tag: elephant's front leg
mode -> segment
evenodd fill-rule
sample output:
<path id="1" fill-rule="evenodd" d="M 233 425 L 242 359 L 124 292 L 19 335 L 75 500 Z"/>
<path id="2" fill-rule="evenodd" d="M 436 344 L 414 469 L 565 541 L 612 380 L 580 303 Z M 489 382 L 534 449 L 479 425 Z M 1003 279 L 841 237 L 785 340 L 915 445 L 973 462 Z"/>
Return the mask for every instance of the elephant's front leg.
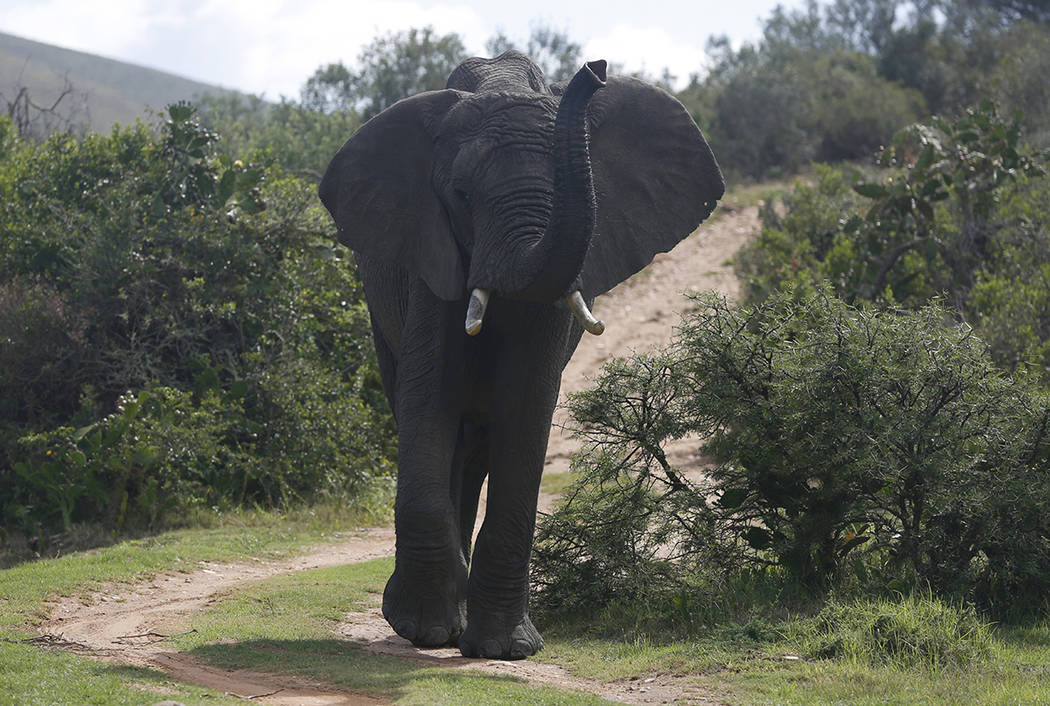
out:
<path id="1" fill-rule="evenodd" d="M 492 389 L 505 392 L 501 404 L 494 404 L 488 431 L 490 461 L 486 513 L 473 556 L 469 580 L 467 628 L 459 642 L 463 656 L 508 659 L 520 659 L 533 654 L 543 647 L 543 640 L 528 616 L 528 575 L 539 488 L 552 416 L 558 394 L 562 357 L 557 341 L 564 325 L 536 336 L 534 341 L 555 341 L 538 351 L 527 346 L 503 353 L 510 375 L 497 380 Z"/>
<path id="2" fill-rule="evenodd" d="M 413 302 L 402 337 L 396 384 L 399 449 L 397 493 L 395 506 L 396 556 L 395 570 L 383 594 L 383 614 L 397 634 L 424 648 L 456 644 L 465 626 L 467 566 L 450 491 L 450 478 L 461 415 L 459 365 L 450 363 L 462 354 L 456 349 L 458 337 L 449 337 L 449 328 L 457 329 L 446 306 L 433 299 Z"/>

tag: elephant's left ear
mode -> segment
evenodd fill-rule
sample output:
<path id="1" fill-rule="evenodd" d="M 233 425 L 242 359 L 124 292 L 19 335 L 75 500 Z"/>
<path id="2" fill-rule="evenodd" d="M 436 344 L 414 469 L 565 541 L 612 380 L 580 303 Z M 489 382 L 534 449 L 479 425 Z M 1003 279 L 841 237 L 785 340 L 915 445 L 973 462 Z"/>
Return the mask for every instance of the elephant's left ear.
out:
<path id="1" fill-rule="evenodd" d="M 597 206 L 595 233 L 582 270 L 582 291 L 587 298 L 605 292 L 646 266 L 658 252 L 667 252 L 688 235 L 710 214 L 726 188 L 720 169 L 698 126 L 683 105 L 666 91 L 634 78 L 609 78 L 606 87 L 596 93 L 589 104 L 590 149 Z"/>

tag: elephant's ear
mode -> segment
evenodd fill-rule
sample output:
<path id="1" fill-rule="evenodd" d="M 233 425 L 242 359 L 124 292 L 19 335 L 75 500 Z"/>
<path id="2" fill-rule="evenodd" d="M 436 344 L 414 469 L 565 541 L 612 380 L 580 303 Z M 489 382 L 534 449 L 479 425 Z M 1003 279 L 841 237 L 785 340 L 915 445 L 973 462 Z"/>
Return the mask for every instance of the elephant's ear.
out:
<path id="1" fill-rule="evenodd" d="M 694 120 L 678 100 L 663 90 L 634 78 L 609 78 L 606 87 L 596 93 L 589 106 L 590 150 L 597 205 L 595 233 L 583 266 L 582 291 L 587 298 L 605 292 L 646 266 L 657 253 L 669 251 L 707 218 L 724 192 L 724 181 L 716 161 Z"/>
<path id="2" fill-rule="evenodd" d="M 421 277 L 435 294 L 448 301 L 465 297 L 465 271 L 446 213 L 431 182 L 435 130 L 448 110 L 466 94 L 447 89 L 423 93 L 400 101 L 369 120 L 346 142 L 329 164 L 319 188 L 319 196 L 336 223 L 339 241 L 355 251 L 385 262 L 398 265 Z"/>

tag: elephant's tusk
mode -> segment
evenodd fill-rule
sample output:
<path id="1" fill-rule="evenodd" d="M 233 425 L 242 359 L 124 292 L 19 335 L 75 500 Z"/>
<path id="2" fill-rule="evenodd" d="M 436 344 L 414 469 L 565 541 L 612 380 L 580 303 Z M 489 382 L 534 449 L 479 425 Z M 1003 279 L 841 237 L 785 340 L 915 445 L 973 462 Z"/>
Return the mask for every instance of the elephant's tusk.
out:
<path id="1" fill-rule="evenodd" d="M 594 335 L 601 335 L 605 330 L 605 326 L 604 322 L 596 319 L 588 308 L 580 291 L 576 290 L 566 298 L 566 302 L 577 320 L 588 332 Z"/>
<path id="2" fill-rule="evenodd" d="M 465 330 L 468 335 L 473 336 L 477 335 L 481 330 L 483 321 L 488 303 L 490 294 L 488 290 L 480 288 L 476 288 L 472 291 L 468 306 L 465 323 Z"/>

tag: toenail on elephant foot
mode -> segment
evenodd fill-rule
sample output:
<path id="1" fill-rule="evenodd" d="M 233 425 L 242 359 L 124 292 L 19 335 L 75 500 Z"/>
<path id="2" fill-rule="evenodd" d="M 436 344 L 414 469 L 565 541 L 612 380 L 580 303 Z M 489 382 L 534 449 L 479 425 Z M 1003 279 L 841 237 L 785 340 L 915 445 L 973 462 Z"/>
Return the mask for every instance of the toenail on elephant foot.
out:
<path id="1" fill-rule="evenodd" d="M 433 648 L 457 645 L 463 629 L 456 624 L 457 620 L 448 620 L 448 624 L 434 625 L 421 629 L 418 622 L 411 620 L 401 620 L 394 622 L 392 626 L 396 634 L 405 639 L 409 640 L 414 646 L 424 648 Z"/>
<path id="2" fill-rule="evenodd" d="M 544 645 L 543 639 L 527 617 L 511 629 L 496 627 L 488 631 L 481 627 L 475 628 L 474 623 L 469 623 L 467 629 L 459 639 L 460 652 L 466 657 L 477 657 L 491 659 L 513 660 L 526 658 L 538 652 Z"/>
<path id="3" fill-rule="evenodd" d="M 458 592 L 454 582 L 450 582 L 445 591 L 432 591 L 423 595 L 407 587 L 419 584 L 403 581 L 397 573 L 388 583 L 383 602 L 383 615 L 397 634 L 417 647 L 432 648 L 457 645 L 465 624 L 465 602 L 457 597 Z"/>

